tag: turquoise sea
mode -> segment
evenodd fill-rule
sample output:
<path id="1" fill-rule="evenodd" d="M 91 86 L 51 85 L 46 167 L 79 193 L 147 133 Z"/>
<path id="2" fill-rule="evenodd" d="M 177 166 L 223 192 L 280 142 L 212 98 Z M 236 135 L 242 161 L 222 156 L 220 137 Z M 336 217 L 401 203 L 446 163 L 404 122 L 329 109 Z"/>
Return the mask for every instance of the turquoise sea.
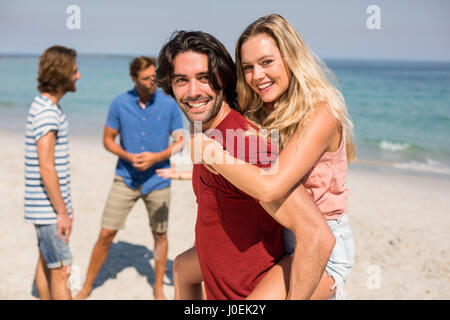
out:
<path id="1" fill-rule="evenodd" d="M 351 116 L 355 126 L 354 131 L 358 149 L 358 158 L 361 162 L 383 164 L 401 169 L 433 173 L 450 177 L 450 62 L 361 61 L 351 60 L 325 60 L 328 67 L 335 73 L 339 87 L 343 92 Z M 83 78 L 77 82 L 77 92 L 67 94 L 60 103 L 69 118 L 71 134 L 101 137 L 104 123 L 110 102 L 118 94 L 132 87 L 132 83 L 128 75 L 128 65 L 133 57 L 119 56 L 80 56 L 77 61 Z M 24 132 L 26 114 L 30 103 L 36 94 L 37 56 L 1 56 L 0 61 L 0 132 Z"/>

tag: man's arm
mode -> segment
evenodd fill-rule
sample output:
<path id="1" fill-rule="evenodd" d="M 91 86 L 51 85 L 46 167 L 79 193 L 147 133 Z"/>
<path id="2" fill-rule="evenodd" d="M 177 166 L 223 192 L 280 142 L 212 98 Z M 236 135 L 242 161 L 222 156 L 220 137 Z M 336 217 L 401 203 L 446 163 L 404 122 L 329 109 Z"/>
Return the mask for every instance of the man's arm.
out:
<path id="1" fill-rule="evenodd" d="M 103 144 L 106 150 L 114 154 L 122 159 L 132 163 L 136 161 L 137 157 L 137 154 L 132 154 L 123 149 L 120 145 L 116 143 L 115 139 L 118 134 L 119 134 L 119 130 L 117 130 L 105 125 L 104 130 L 103 140 Z"/>
<path id="2" fill-rule="evenodd" d="M 296 245 L 292 262 L 288 299 L 309 299 L 312 295 L 318 285 L 335 244 L 335 238 L 328 226 L 322 214 L 305 189 L 303 185 L 299 185 L 281 205 L 273 203 L 261 203 L 264 208 L 281 224 L 292 231 L 296 238 Z"/>
<path id="3" fill-rule="evenodd" d="M 55 131 L 50 131 L 36 142 L 39 163 L 39 169 L 45 189 L 50 199 L 50 201 L 57 214 L 58 237 L 61 239 L 63 232 L 66 236 L 65 240 L 67 243 L 71 232 L 72 225 L 72 221 L 69 217 L 68 210 L 61 194 L 59 180 L 54 163 L 55 161 L 55 151 L 56 135 Z"/>

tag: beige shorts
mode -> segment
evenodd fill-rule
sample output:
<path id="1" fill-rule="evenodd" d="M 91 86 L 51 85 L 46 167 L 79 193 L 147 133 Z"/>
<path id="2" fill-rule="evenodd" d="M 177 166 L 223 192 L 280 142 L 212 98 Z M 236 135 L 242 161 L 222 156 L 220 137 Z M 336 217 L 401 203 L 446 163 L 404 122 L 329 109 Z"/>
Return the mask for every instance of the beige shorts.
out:
<path id="1" fill-rule="evenodd" d="M 106 229 L 115 230 L 124 229 L 127 216 L 137 201 L 142 198 L 146 206 L 149 218 L 150 226 L 153 232 L 160 233 L 166 233 L 168 225 L 168 215 L 170 203 L 170 187 L 168 187 L 158 190 L 153 191 L 145 195 L 141 195 L 141 186 L 134 190 L 127 186 L 126 184 L 120 176 L 116 176 L 114 179 L 113 185 L 107 199 L 101 222 L 101 227 Z"/>

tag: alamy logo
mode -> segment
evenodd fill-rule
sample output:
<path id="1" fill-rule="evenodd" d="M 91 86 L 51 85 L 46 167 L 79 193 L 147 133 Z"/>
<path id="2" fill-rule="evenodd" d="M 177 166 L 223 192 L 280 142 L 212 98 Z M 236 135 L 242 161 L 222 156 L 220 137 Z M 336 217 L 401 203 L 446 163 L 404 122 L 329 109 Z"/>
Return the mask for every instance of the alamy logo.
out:
<path id="1" fill-rule="evenodd" d="M 381 28 L 381 11 L 379 6 L 375 5 L 371 5 L 367 8 L 366 13 L 371 15 L 367 18 L 366 24 L 368 29 L 371 30 L 380 30 Z"/>
<path id="2" fill-rule="evenodd" d="M 74 290 L 80 290 L 81 288 L 81 268 L 77 265 L 72 265 L 70 271 L 70 275 L 68 281 L 68 285 L 69 289 Z"/>
<path id="3" fill-rule="evenodd" d="M 368 265 L 366 272 L 370 275 L 366 282 L 366 286 L 369 290 L 380 289 L 381 287 L 381 270 L 379 266 L 377 265 L 370 265 L 369 267 Z"/>
<path id="4" fill-rule="evenodd" d="M 186 130 L 183 131 L 184 143 L 183 149 L 172 149 L 172 156 L 181 151 L 178 163 L 184 163 L 185 160 L 189 159 L 189 163 L 200 164 L 200 163 L 211 164 L 241 164 L 245 161 L 251 164 L 261 164 L 270 168 L 270 170 L 261 168 L 260 173 L 266 175 L 276 174 L 278 170 L 278 164 L 277 160 L 278 154 L 279 131 L 275 129 L 271 130 L 260 129 L 258 133 L 256 130 L 230 129 L 226 129 L 224 135 L 221 130 L 213 129 L 208 129 L 203 133 L 212 140 L 212 143 L 204 144 L 201 127 L 201 123 L 195 123 L 192 141 L 191 134 Z M 222 153 L 216 150 L 222 150 L 225 143 L 228 150 L 236 150 L 233 155 L 228 152 Z"/>
<path id="5" fill-rule="evenodd" d="M 69 30 L 80 29 L 81 29 L 81 10 L 79 6 L 77 5 L 71 5 L 67 7 L 66 12 L 66 13 L 71 15 L 66 19 L 66 26 Z"/>

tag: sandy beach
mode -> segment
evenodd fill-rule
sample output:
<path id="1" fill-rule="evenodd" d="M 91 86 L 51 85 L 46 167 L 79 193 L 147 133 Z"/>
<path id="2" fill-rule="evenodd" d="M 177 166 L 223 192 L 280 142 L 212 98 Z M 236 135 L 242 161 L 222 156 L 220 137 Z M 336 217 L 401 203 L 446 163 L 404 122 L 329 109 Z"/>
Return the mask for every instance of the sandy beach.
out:
<path id="1" fill-rule="evenodd" d="M 398 171 L 374 166 L 350 166 L 347 183 L 350 189 L 349 216 L 354 233 L 356 248 L 356 260 L 354 268 L 345 287 L 348 299 L 450 299 L 450 179 Z M 0 254 L 0 299 L 37 299 L 33 286 L 34 272 L 38 256 L 36 235 L 32 225 L 23 221 L 24 170 L 24 139 L 22 134 L 0 131 L 1 158 L 0 175 L 1 179 Z M 100 138 L 70 136 L 72 195 L 75 217 L 70 243 L 74 265 L 84 279 L 92 248 L 98 236 L 103 207 L 113 179 L 116 158 L 104 150 Z M 126 224 L 126 229 L 119 232 L 110 250 L 108 258 L 96 281 L 90 299 L 153 299 L 152 286 L 154 279 L 153 243 L 143 202 L 139 202 L 132 210 Z M 172 186 L 172 199 L 169 222 L 169 246 L 167 272 L 165 279 L 165 294 L 170 299 L 174 298 L 172 266 L 175 256 L 193 245 L 196 214 L 196 204 L 190 181 L 173 181 Z M 74 282 L 73 295 L 78 291 Z"/>

